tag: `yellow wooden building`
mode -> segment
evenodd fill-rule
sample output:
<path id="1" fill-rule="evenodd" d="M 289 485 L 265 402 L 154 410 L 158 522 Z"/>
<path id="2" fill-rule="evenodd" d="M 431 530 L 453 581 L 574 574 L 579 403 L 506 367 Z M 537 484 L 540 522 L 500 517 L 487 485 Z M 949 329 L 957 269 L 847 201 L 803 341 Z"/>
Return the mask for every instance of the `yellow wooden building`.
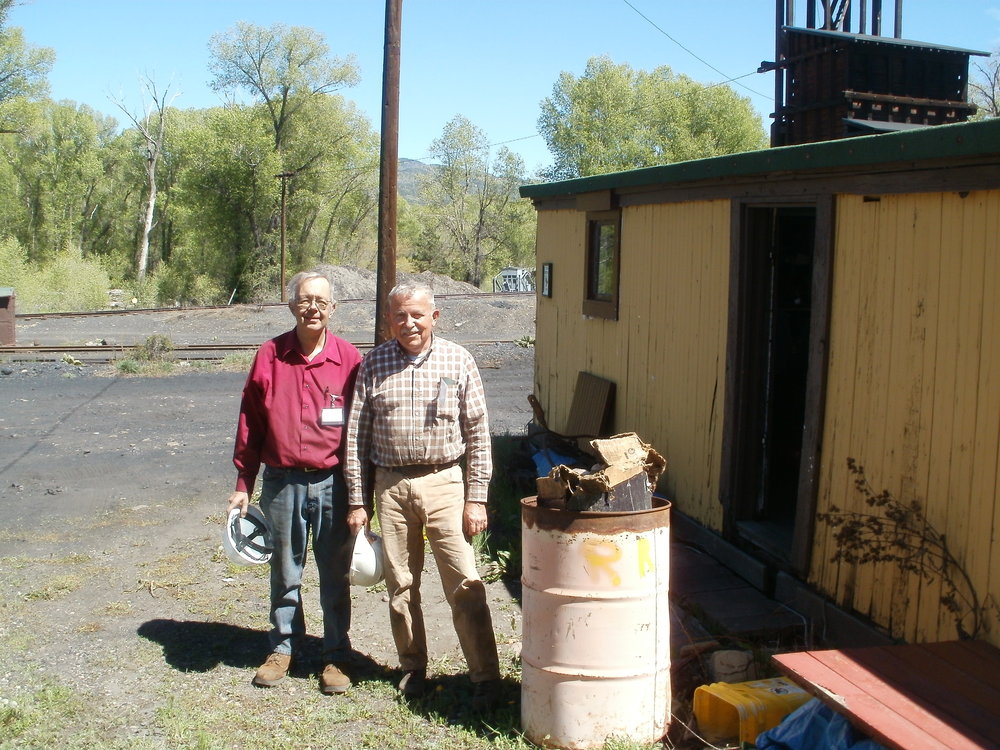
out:
<path id="1" fill-rule="evenodd" d="M 893 637 L 917 642 L 972 634 L 1000 645 L 1000 119 L 782 148 L 525 187 L 538 212 L 535 392 L 552 430 L 565 429 L 580 371 L 614 382 L 610 432 L 636 432 L 667 458 L 669 464 L 658 490 L 673 501 L 674 519 L 745 557 L 769 594 L 812 617 L 817 628 L 826 628 L 831 607 L 859 615 Z"/>

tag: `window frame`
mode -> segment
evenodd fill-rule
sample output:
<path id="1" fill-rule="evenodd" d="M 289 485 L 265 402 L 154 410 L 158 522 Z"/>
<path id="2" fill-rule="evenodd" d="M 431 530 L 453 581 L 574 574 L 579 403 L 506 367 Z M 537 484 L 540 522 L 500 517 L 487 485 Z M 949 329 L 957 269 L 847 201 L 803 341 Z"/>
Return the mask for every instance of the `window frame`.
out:
<path id="1" fill-rule="evenodd" d="M 584 283 L 582 309 L 584 315 L 612 320 L 618 320 L 618 311 L 620 280 L 621 230 L 621 211 L 617 209 L 602 211 L 593 211 L 586 214 L 586 224 Z M 605 294 L 595 292 L 600 282 L 595 273 L 601 267 L 601 261 L 597 255 L 604 249 L 598 239 L 598 233 L 603 226 L 614 228 L 614 236 L 608 268 L 614 275 L 612 292 Z"/>

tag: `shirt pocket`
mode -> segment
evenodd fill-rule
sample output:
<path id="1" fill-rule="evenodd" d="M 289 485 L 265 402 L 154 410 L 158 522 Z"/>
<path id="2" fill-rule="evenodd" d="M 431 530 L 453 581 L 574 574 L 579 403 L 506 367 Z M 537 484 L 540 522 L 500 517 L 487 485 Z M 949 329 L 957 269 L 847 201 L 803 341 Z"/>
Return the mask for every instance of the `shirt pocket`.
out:
<path id="1" fill-rule="evenodd" d="M 435 421 L 439 423 L 447 422 L 449 423 L 457 421 L 459 413 L 459 389 L 458 382 L 454 379 L 445 377 L 440 379 L 435 404 Z"/>

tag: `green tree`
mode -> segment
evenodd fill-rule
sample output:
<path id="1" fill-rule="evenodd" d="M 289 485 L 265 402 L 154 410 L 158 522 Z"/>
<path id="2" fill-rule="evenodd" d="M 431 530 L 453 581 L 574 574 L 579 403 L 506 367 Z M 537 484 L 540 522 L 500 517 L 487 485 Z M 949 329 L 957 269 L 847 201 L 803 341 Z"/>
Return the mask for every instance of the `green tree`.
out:
<path id="1" fill-rule="evenodd" d="M 282 162 L 302 165 L 288 181 L 287 222 L 289 229 L 289 268 L 300 268 L 320 262 L 341 264 L 368 265 L 374 258 L 378 193 L 379 142 L 367 119 L 355 106 L 337 94 L 314 98 L 302 111 L 295 126 L 291 130 L 282 154 Z"/>
<path id="2" fill-rule="evenodd" d="M 254 107 L 231 106 L 211 110 L 203 121 L 185 129 L 181 135 L 186 159 L 179 175 L 172 208 L 177 232 L 172 252 L 180 260 L 198 264 L 204 273 L 227 289 L 235 290 L 239 299 L 247 301 L 267 298 L 268 290 L 278 289 L 274 263 L 274 227 L 280 187 L 274 176 L 282 170 L 267 128 Z"/>
<path id="3" fill-rule="evenodd" d="M 0 0 L 0 132 L 10 133 L 19 130 L 19 100 L 43 98 L 48 92 L 47 76 L 55 60 L 55 52 L 49 48 L 34 47 L 26 43 L 21 28 L 7 26 L 7 17 L 16 0 Z"/>
<path id="4" fill-rule="evenodd" d="M 15 192 L 6 198 L 10 201 L 7 219 L 12 223 L 5 230 L 18 238 L 32 261 L 47 260 L 67 246 L 77 247 L 86 255 L 100 252 L 103 201 L 110 188 L 106 175 L 105 148 L 115 137 L 116 122 L 84 105 L 46 100 L 27 109 L 31 117 L 23 121 L 21 130 L 12 142 L 0 141 L 0 147 L 17 182 Z"/>
<path id="5" fill-rule="evenodd" d="M 739 96 L 729 86 L 700 84 L 684 75 L 676 75 L 665 65 L 648 72 L 634 70 L 626 64 L 616 65 L 608 57 L 590 58 L 583 75 L 578 78 L 564 71 L 553 88 L 553 94 L 542 102 L 538 126 L 554 158 L 553 168 L 544 176 L 548 179 L 567 179 L 759 149 L 767 146 L 767 138 L 762 125 L 749 100 Z"/>
<path id="6" fill-rule="evenodd" d="M 244 22 L 240 22 L 227 32 L 213 36 L 210 41 L 210 71 L 213 75 L 212 86 L 215 90 L 229 94 L 241 90 L 248 91 L 265 106 L 273 129 L 275 149 L 281 150 L 289 127 L 295 116 L 311 98 L 354 85 L 360 80 L 354 59 L 329 58 L 329 49 L 320 33 L 307 27 L 288 27 L 283 24 L 275 24 L 267 28 Z"/>
<path id="7" fill-rule="evenodd" d="M 252 94 L 253 104 L 242 109 L 246 124 L 265 127 L 271 134 L 271 148 L 278 158 L 266 160 L 270 173 L 255 168 L 252 175 L 244 174 L 256 186 L 250 191 L 245 187 L 209 198 L 218 217 L 223 197 L 230 213 L 222 226 L 241 224 L 248 231 L 239 244 L 236 277 L 230 279 L 240 296 L 260 293 L 265 288 L 279 288 L 279 281 L 267 267 L 276 263 L 281 217 L 279 174 L 286 174 L 286 230 L 289 270 L 318 261 L 334 262 L 361 255 L 374 237 L 374 208 L 377 202 L 377 143 L 368 121 L 334 92 L 359 81 L 354 59 L 333 58 L 322 36 L 310 28 L 275 25 L 265 28 L 241 22 L 224 34 L 214 36 L 210 43 L 214 89 L 231 94 L 244 90 Z M 254 134 L 255 154 L 260 145 Z"/>
<path id="8" fill-rule="evenodd" d="M 416 243 L 414 261 L 421 269 L 443 272 L 478 286 L 506 265 L 527 262 L 531 255 L 531 236 L 523 227 L 533 225 L 534 217 L 531 207 L 517 198 L 517 188 L 526 181 L 523 159 L 503 146 L 493 156 L 485 133 L 462 116 L 455 116 L 445 127 L 441 136 L 432 143 L 430 153 L 441 164 L 422 183 L 420 194 L 425 206 L 425 217 L 429 219 Z"/>

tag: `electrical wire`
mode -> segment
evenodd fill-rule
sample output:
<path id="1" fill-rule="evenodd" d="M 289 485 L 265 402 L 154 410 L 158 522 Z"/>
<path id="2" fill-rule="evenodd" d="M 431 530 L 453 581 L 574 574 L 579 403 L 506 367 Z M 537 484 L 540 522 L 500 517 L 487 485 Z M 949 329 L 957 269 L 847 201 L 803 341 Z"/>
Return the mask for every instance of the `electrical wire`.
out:
<path id="1" fill-rule="evenodd" d="M 676 45 L 691 56 L 717 73 L 727 79 L 721 83 L 732 83 L 751 74 L 746 74 L 731 78 L 725 73 L 694 52 L 672 36 L 643 13 L 628 0 L 621 1 L 630 8 L 654 28 Z M 757 96 L 766 96 L 750 88 L 741 83 L 736 84 Z"/>
<path id="2" fill-rule="evenodd" d="M 716 83 L 703 85 L 703 92 L 720 86 L 735 84 L 741 88 L 757 96 L 767 98 L 767 96 L 740 82 L 744 78 L 755 75 L 759 72 L 755 70 L 736 76 L 729 76 L 680 42 L 647 16 L 628 0 L 622 0 L 622 2 L 660 33 L 685 52 L 715 72 L 724 77 L 725 80 Z M 487 148 L 493 148 L 509 144 L 541 137 L 542 133 L 536 132 L 532 134 L 499 141 L 488 144 Z M 650 104 L 629 110 L 629 114 L 634 114 L 654 105 Z M 434 157 L 430 155 L 412 159 L 413 161 L 424 162 Z"/>

